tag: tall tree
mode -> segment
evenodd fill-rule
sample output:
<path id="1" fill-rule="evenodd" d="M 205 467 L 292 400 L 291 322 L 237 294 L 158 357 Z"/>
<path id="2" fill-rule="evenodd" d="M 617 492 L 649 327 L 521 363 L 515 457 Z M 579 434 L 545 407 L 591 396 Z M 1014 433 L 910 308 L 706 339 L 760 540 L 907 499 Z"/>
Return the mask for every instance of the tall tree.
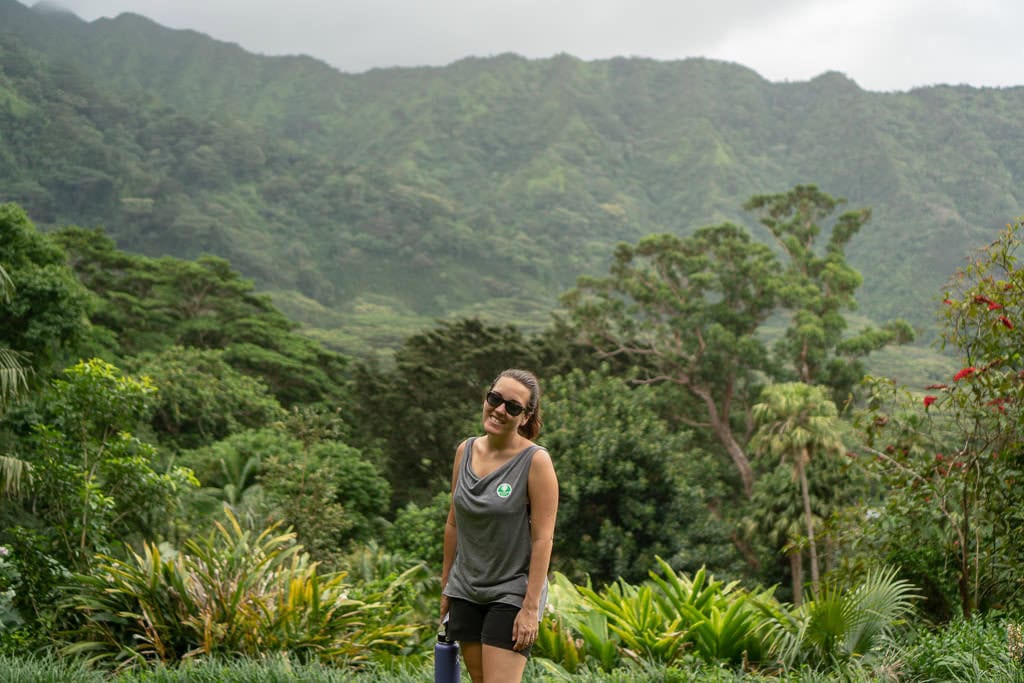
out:
<path id="1" fill-rule="evenodd" d="M 813 594 L 817 593 L 820 576 L 814 521 L 807 470 L 815 454 L 824 451 L 840 452 L 843 447 L 838 430 L 837 410 L 833 402 L 828 399 L 824 388 L 799 382 L 768 385 L 762 393 L 760 402 L 753 406 L 753 417 L 759 426 L 750 443 L 750 448 L 778 457 L 791 465 L 799 483 L 809 552 Z M 799 603 L 801 596 L 794 586 L 794 602 Z"/>
<path id="2" fill-rule="evenodd" d="M 793 315 L 777 351 L 790 365 L 796 379 L 807 384 L 827 384 L 835 390 L 837 399 L 843 399 L 864 374 L 860 358 L 891 343 L 904 343 L 913 340 L 913 329 L 903 320 L 889 322 L 880 329 L 868 327 L 849 337 L 843 338 L 848 324 L 842 311 L 854 311 L 857 306 L 855 295 L 863 280 L 862 275 L 846 261 L 845 250 L 849 242 L 870 218 L 871 211 L 865 208 L 843 212 L 826 231 L 828 238 L 823 250 L 817 245 L 824 229 L 821 225 L 846 201 L 826 194 L 813 185 L 800 185 L 785 193 L 753 196 L 745 205 L 745 209 L 759 212 L 761 223 L 768 228 L 787 259 L 783 286 L 780 290 L 780 304 Z"/>
<path id="3" fill-rule="evenodd" d="M 748 411 L 765 370 L 769 369 L 768 352 L 756 332 L 775 308 L 779 286 L 778 263 L 768 246 L 753 241 L 747 230 L 729 223 L 700 229 L 687 238 L 668 234 L 650 235 L 634 245 L 619 244 L 608 278 L 580 278 L 577 288 L 562 298 L 585 340 L 606 357 L 627 358 L 636 368 L 636 381 L 644 383 L 671 382 L 686 390 L 700 410 L 681 419 L 690 427 L 710 430 L 728 455 L 738 475 L 744 495 L 750 497 L 755 477 L 744 446 L 751 430 Z"/>
<path id="4" fill-rule="evenodd" d="M 227 363 L 221 350 L 172 346 L 156 354 L 146 353 L 132 361 L 129 368 L 136 374 L 149 377 L 159 389 L 153 401 L 150 423 L 161 445 L 177 449 L 195 449 L 225 438 L 232 433 L 261 427 L 282 419 L 286 414 L 260 378 L 242 374 Z"/>
<path id="5" fill-rule="evenodd" d="M 223 359 L 238 371 L 262 379 L 282 405 L 345 400 L 347 358 L 296 332 L 296 324 L 284 316 L 266 295 L 256 293 L 254 283 L 241 277 L 226 260 L 207 256 L 191 262 L 173 258 L 152 259 L 120 251 L 102 231 L 71 227 L 60 230 L 55 237 L 67 249 L 76 274 L 96 297 L 96 310 L 91 319 L 107 354 L 118 358 L 150 352 L 160 352 L 172 345 L 205 349 L 223 349 Z"/>
<path id="6" fill-rule="evenodd" d="M 621 578 L 631 582 L 645 579 L 657 556 L 667 559 L 674 568 L 695 571 L 705 564 L 730 569 L 736 560 L 726 525 L 716 521 L 705 505 L 702 476 L 703 457 L 685 431 L 673 431 L 657 414 L 658 403 L 653 386 L 635 386 L 603 372 L 574 371 L 546 383 L 545 411 L 552 429 L 542 432 L 542 441 L 557 459 L 560 490 L 558 551 L 563 572 L 577 578 L 588 576 L 596 583 L 609 583 Z"/>
<path id="7" fill-rule="evenodd" d="M 37 377 L 45 378 L 54 367 L 74 356 L 86 334 L 87 322 L 88 294 L 66 264 L 67 256 L 63 249 L 48 236 L 38 231 L 21 208 L 11 203 L 0 205 L 0 259 L 5 271 L 4 289 L 8 292 L 16 290 L 17 296 L 0 298 L 0 348 L 21 355 L 17 357 L 8 354 L 8 361 L 14 360 L 23 367 L 31 367 Z"/>
<path id="8" fill-rule="evenodd" d="M 434 328 L 408 338 L 396 352 L 393 368 L 366 363 L 357 368 L 354 393 L 360 400 L 353 405 L 354 423 L 361 433 L 358 438 L 365 447 L 375 443 L 386 451 L 388 480 L 394 484 L 394 503 L 400 506 L 412 499 L 424 504 L 450 479 L 453 453 L 460 440 L 479 427 L 479 414 L 485 388 L 501 371 L 510 367 L 535 368 L 538 362 L 536 350 L 519 329 L 511 325 L 494 325 L 472 318 L 438 323 Z"/>

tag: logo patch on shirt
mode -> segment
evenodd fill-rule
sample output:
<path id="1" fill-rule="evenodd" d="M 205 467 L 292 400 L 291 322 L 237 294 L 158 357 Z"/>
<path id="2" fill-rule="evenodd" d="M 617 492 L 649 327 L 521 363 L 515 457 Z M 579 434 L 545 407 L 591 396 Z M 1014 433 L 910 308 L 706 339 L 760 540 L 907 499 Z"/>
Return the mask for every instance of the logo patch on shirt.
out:
<path id="1" fill-rule="evenodd" d="M 512 491 L 512 486 L 508 482 L 499 484 L 496 490 L 497 495 L 501 498 L 506 498 L 510 496 Z"/>

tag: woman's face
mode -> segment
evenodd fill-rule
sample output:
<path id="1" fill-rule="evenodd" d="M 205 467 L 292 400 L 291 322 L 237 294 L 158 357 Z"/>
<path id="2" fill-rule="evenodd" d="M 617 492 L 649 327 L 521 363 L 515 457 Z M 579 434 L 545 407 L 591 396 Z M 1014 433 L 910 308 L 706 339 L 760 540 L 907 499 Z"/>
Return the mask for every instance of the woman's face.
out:
<path id="1" fill-rule="evenodd" d="M 518 427 L 526 422 L 529 416 L 525 409 L 514 416 L 510 414 L 509 402 L 524 407 L 529 406 L 530 394 L 529 388 L 516 380 L 509 377 L 501 377 L 497 381 L 483 402 L 483 427 L 486 434 L 503 435 L 516 432 Z M 492 401 L 496 401 L 501 399 L 497 406 L 491 405 Z M 514 404 L 510 411 L 515 412 Z"/>

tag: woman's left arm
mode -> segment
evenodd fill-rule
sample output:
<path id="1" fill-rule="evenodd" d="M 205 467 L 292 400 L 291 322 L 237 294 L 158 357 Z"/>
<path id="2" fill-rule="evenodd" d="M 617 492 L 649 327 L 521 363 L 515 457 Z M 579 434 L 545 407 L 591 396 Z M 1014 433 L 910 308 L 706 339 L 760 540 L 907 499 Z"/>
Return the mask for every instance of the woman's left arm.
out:
<path id="1" fill-rule="evenodd" d="M 531 535 L 531 556 L 526 593 L 523 604 L 515 623 L 512 634 L 518 650 L 530 644 L 535 640 L 540 618 L 540 602 L 550 563 L 553 546 L 553 539 L 559 499 L 558 482 L 550 455 L 545 449 L 539 449 L 533 456 L 528 479 L 528 493 L 530 509 Z"/>

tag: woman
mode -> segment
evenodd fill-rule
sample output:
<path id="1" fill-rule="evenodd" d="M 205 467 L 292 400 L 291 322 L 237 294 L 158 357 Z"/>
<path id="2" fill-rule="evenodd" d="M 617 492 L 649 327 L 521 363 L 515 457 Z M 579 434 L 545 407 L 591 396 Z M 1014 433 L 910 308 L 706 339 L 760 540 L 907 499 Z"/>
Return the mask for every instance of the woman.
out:
<path id="1" fill-rule="evenodd" d="M 452 500 L 444 535 L 441 616 L 448 616 L 448 637 L 460 642 L 462 657 L 474 683 L 519 683 L 542 618 L 558 501 L 558 484 L 550 454 L 532 441 L 541 429 L 540 388 L 536 377 L 526 370 L 510 369 L 501 373 L 484 396 L 482 419 L 483 436 L 465 439 L 456 451 L 452 477 Z"/>

